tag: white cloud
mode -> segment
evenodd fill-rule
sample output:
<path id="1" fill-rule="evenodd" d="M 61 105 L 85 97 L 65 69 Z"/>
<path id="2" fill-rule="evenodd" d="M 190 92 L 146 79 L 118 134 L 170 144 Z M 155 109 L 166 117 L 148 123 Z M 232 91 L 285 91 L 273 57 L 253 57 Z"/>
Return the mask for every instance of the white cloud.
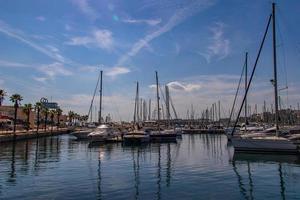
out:
<path id="1" fill-rule="evenodd" d="M 175 90 L 190 92 L 197 90 L 198 90 L 202 87 L 201 86 L 200 84 L 187 83 L 183 83 L 178 81 L 174 81 L 167 84 L 168 85 L 170 89 Z"/>
<path id="2" fill-rule="evenodd" d="M 63 56 L 57 52 L 54 52 L 42 46 L 37 44 L 29 39 L 27 38 L 31 37 L 26 35 L 26 34 L 19 30 L 11 27 L 7 24 L 4 22 L 0 20 L 0 33 L 2 33 L 23 43 L 26 44 L 31 47 L 45 55 L 57 61 L 64 63 L 72 63 L 71 61 Z"/>
<path id="3" fill-rule="evenodd" d="M 20 63 L 7 61 L 3 60 L 0 60 L 0 67 L 15 67 L 20 68 L 18 67 L 23 68 L 24 68 L 33 67 L 27 64 Z"/>
<path id="4" fill-rule="evenodd" d="M 47 65 L 43 65 L 39 68 L 37 69 L 40 71 L 44 74 L 45 74 L 46 77 L 42 77 L 42 80 L 41 78 L 37 79 L 38 78 L 34 79 L 40 81 L 45 81 L 47 79 L 53 79 L 57 76 L 69 76 L 73 74 L 73 73 L 64 67 L 62 63 L 54 62 L 56 63 L 54 63 Z"/>
<path id="5" fill-rule="evenodd" d="M 212 58 L 222 59 L 228 56 L 230 52 L 230 41 L 224 37 L 224 26 L 226 26 L 222 23 L 218 22 L 219 23 L 215 23 L 214 26 L 211 27 L 210 30 L 212 32 L 212 36 L 210 39 L 210 43 L 208 46 L 206 51 L 202 53 L 201 51 L 200 54 L 201 55 L 205 58 L 208 63 L 210 63 Z"/>
<path id="6" fill-rule="evenodd" d="M 114 68 L 110 68 L 104 71 L 106 71 L 105 73 L 106 75 L 111 77 L 113 78 L 119 75 L 126 74 L 130 72 L 130 69 L 129 68 L 121 67 L 112 67 Z"/>
<path id="7" fill-rule="evenodd" d="M 132 24 L 146 24 L 151 26 L 155 26 L 161 23 L 162 20 L 160 19 L 124 19 L 126 20 L 122 20 L 122 22 Z"/>
<path id="8" fill-rule="evenodd" d="M 87 46 L 85 47 L 95 46 L 103 49 L 110 50 L 112 49 L 114 45 L 114 41 L 112 36 L 112 32 L 108 30 L 104 29 L 103 30 L 99 29 L 97 29 L 93 31 L 92 32 L 89 36 L 75 37 L 71 38 L 71 40 L 65 43 L 69 45 L 80 46 Z"/>
<path id="9" fill-rule="evenodd" d="M 143 48 L 147 46 L 149 42 L 167 32 L 168 32 L 191 16 L 192 16 L 198 12 L 205 9 L 214 4 L 213 1 L 203 0 L 195 0 L 190 3 L 186 6 L 179 9 L 171 16 L 167 23 L 162 26 L 155 31 L 147 35 L 146 36 L 135 43 L 134 43 L 129 52 L 119 58 L 117 65 L 123 65 L 129 58 L 134 56 Z"/>
<path id="10" fill-rule="evenodd" d="M 40 16 L 36 17 L 36 21 L 37 20 L 42 22 L 46 20 L 47 19 L 43 16 Z"/>
<path id="11" fill-rule="evenodd" d="M 33 79 L 39 82 L 45 83 L 48 79 L 47 77 L 33 77 Z"/>
<path id="12" fill-rule="evenodd" d="M 94 9 L 89 3 L 89 0 L 72 0 L 73 4 L 85 15 L 90 18 L 94 20 L 94 19 L 98 18 L 99 15 L 97 13 Z"/>

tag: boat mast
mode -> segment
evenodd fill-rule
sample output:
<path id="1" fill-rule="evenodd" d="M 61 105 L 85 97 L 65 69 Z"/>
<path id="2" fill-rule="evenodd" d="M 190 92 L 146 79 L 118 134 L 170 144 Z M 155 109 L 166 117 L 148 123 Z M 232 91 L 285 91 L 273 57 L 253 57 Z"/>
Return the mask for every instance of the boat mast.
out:
<path id="1" fill-rule="evenodd" d="M 102 118 L 102 112 L 101 114 L 102 110 L 102 78 L 103 72 L 101 69 L 100 74 L 100 91 L 99 89 L 100 94 L 99 109 L 99 116 L 98 123 L 101 124 Z"/>
<path id="2" fill-rule="evenodd" d="M 157 97 L 157 113 L 158 121 L 157 119 L 158 123 L 158 130 L 160 133 L 160 113 L 159 98 L 159 88 L 158 79 L 158 75 L 157 71 L 155 71 L 156 77 L 156 83 Z"/>
<path id="3" fill-rule="evenodd" d="M 247 89 L 247 83 L 248 85 L 247 80 L 247 76 L 248 60 L 248 52 L 246 52 L 245 63 L 245 94 Z M 247 130 L 247 95 L 245 98 L 245 133 Z"/>
<path id="4" fill-rule="evenodd" d="M 138 93 L 138 88 L 139 86 L 137 81 L 136 88 L 136 95 L 135 100 L 134 115 L 134 124 L 136 124 L 137 120 L 137 108 L 138 104 L 137 106 L 138 101 L 137 103 Z"/>
<path id="5" fill-rule="evenodd" d="M 278 96 L 277 79 L 277 63 L 276 46 L 276 30 L 275 13 L 275 3 L 272 3 L 272 17 L 273 35 L 273 55 L 274 73 L 274 78 L 273 82 L 274 86 L 275 102 L 275 120 L 276 132 L 276 136 L 280 135 L 279 134 L 278 113 Z"/>

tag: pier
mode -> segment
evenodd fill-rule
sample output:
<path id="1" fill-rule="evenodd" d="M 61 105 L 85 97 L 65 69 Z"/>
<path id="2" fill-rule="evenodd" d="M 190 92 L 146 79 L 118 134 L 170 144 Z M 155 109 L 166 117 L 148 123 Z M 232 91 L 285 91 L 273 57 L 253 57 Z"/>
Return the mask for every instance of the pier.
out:
<path id="1" fill-rule="evenodd" d="M 67 128 L 62 128 L 58 130 L 53 130 L 39 131 L 37 134 L 37 132 L 32 130 L 30 131 L 18 131 L 14 134 L 12 131 L 8 132 L 1 132 L 0 135 L 0 143 L 7 142 L 17 141 L 21 140 L 32 139 L 42 137 L 54 136 L 59 135 L 66 134 L 70 133 L 73 129 Z"/>

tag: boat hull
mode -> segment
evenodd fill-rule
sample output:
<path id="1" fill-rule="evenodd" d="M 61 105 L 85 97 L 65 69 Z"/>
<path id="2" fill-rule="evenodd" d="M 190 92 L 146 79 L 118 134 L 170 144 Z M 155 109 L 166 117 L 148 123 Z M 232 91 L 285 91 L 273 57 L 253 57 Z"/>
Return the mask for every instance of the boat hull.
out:
<path id="1" fill-rule="evenodd" d="M 263 139 L 255 139 L 251 138 L 247 139 L 243 138 L 238 138 L 234 137 L 232 138 L 231 139 L 232 144 L 234 147 L 235 151 L 241 152 L 256 153 L 275 153 L 294 154 L 298 154 L 299 152 L 297 145 L 295 145 L 292 141 L 286 140 Z"/>
<path id="2" fill-rule="evenodd" d="M 77 139 L 82 140 L 88 139 L 88 135 L 91 131 L 92 130 L 88 130 L 86 131 L 77 131 L 70 134 L 74 136 L 77 138 Z"/>
<path id="3" fill-rule="evenodd" d="M 127 135 L 123 137 L 124 143 L 127 144 L 137 144 L 146 143 L 150 141 L 150 137 L 147 135 Z"/>

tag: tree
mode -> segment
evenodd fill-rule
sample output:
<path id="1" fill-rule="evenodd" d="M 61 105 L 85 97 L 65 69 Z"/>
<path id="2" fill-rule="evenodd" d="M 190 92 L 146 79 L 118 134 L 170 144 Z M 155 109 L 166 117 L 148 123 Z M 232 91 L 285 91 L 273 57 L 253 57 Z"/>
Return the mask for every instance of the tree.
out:
<path id="1" fill-rule="evenodd" d="M 75 113 L 72 111 L 70 111 L 68 112 L 69 124 L 71 124 L 75 116 Z"/>
<path id="2" fill-rule="evenodd" d="M 50 110 L 49 113 L 50 113 L 51 125 L 51 134 L 53 130 L 54 118 L 55 113 L 56 115 L 56 110 Z"/>
<path id="3" fill-rule="evenodd" d="M 59 108 L 56 109 L 57 119 L 57 131 L 59 129 L 60 123 L 60 117 L 62 114 L 62 110 Z"/>
<path id="4" fill-rule="evenodd" d="M 30 128 L 30 115 L 32 108 L 32 104 L 28 103 L 30 104 L 24 104 L 23 111 L 24 115 L 25 113 L 27 117 L 26 126 L 27 132 Z"/>
<path id="5" fill-rule="evenodd" d="M 42 112 L 44 116 L 44 129 L 46 132 L 47 126 L 47 122 L 48 118 L 49 110 L 47 107 L 43 107 L 42 110 Z"/>
<path id="6" fill-rule="evenodd" d="M 4 100 L 6 95 L 7 95 L 5 91 L 2 89 L 0 89 L 0 105 L 1 107 Z"/>
<path id="7" fill-rule="evenodd" d="M 10 100 L 13 104 L 14 102 L 14 125 L 13 129 L 14 137 L 15 138 L 16 127 L 17 115 L 17 110 L 21 101 L 23 100 L 23 97 L 19 94 L 12 94 L 14 95 L 10 96 Z"/>
<path id="8" fill-rule="evenodd" d="M 40 122 L 40 111 L 41 111 L 43 106 L 42 103 L 38 102 L 36 102 L 35 107 L 35 109 L 37 113 L 37 131 L 36 129 L 37 133 L 38 134 Z"/>

